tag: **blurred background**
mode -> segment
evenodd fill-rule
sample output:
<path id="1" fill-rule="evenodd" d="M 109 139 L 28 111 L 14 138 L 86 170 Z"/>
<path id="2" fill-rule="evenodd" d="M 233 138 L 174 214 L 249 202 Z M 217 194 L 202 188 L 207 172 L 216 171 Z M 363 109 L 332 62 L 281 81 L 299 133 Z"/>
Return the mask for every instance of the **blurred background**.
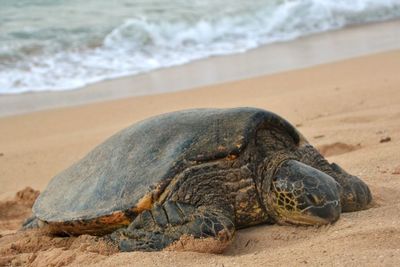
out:
<path id="1" fill-rule="evenodd" d="M 88 0 L 84 1 L 74 0 L 0 0 L 0 94 L 13 94 L 36 91 L 54 91 L 76 89 L 92 83 L 112 78 L 142 73 L 161 68 L 177 65 L 212 56 L 239 53 L 271 43 L 288 41 L 307 35 L 329 31 L 349 26 L 396 19 L 400 18 L 400 0 L 250 0 L 246 1 L 198 0 L 189 1 L 181 0 Z M 146 94 L 142 91 L 136 94 Z"/>

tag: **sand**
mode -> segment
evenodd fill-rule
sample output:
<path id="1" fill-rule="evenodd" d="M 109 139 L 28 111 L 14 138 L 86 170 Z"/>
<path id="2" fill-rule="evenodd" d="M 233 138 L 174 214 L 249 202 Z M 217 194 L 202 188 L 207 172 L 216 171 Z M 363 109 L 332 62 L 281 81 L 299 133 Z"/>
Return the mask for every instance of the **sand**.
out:
<path id="1" fill-rule="evenodd" d="M 0 118 L 0 265 L 59 266 L 71 265 L 96 266 L 116 266 L 120 265 L 139 266 L 250 266 L 303 265 L 396 266 L 400 265 L 400 142 L 400 50 L 396 50 L 303 69 L 167 94 L 137 97 Z M 37 190 L 43 190 L 51 177 L 81 158 L 92 148 L 117 131 L 135 122 L 156 114 L 187 108 L 200 107 L 230 107 L 252 106 L 271 110 L 281 115 L 297 126 L 300 131 L 332 161 L 338 163 L 351 173 L 360 176 L 371 188 L 374 200 L 369 210 L 344 214 L 335 224 L 317 228 L 312 227 L 272 226 L 263 225 L 238 231 L 232 245 L 221 255 L 168 251 L 153 253 L 118 253 L 113 246 L 94 237 L 84 236 L 73 238 L 50 237 L 37 231 L 18 232 L 19 224 L 29 216 L 31 206 Z"/>

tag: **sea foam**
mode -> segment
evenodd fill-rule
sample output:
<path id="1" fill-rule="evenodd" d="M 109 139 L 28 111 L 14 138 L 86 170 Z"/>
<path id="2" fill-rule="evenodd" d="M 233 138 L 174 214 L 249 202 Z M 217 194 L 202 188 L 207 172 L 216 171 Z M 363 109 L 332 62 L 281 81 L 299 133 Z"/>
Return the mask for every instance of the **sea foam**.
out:
<path id="1" fill-rule="evenodd" d="M 0 93 L 8 94 L 32 91 L 75 89 L 97 81 L 145 72 L 160 68 L 172 66 L 211 56 L 238 53 L 270 43 L 290 40 L 307 35 L 340 28 L 350 25 L 400 18 L 400 0 L 304 0 L 282 1 L 158 1 L 115 1 L 115 7 L 105 6 L 99 14 L 94 11 L 92 1 L 88 1 L 86 8 L 75 6 L 73 2 L 68 6 L 52 6 L 50 10 L 64 9 L 76 11 L 70 13 L 70 18 L 61 17 L 57 19 L 57 14 L 45 14 L 52 19 L 53 25 L 48 21 L 30 24 L 22 17 L 7 20 L 7 13 L 4 8 L 15 12 L 33 7 L 3 6 L 3 30 L 0 29 Z M 41 7 L 34 6 L 36 15 L 40 17 Z M 84 19 L 73 21 L 74 16 Z M 92 21 L 102 21 L 99 25 Z"/>

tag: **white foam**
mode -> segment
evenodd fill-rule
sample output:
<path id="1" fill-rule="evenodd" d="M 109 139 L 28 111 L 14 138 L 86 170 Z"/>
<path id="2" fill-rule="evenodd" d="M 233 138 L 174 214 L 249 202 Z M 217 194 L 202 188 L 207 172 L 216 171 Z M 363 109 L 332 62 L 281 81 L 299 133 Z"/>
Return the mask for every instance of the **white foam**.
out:
<path id="1" fill-rule="evenodd" d="M 390 19 L 400 17 L 400 0 L 298 0 L 296 1 L 270 1 L 266 4 L 252 9 L 234 10 L 234 12 L 218 12 L 212 16 L 205 14 L 197 14 L 194 19 L 189 16 L 182 16 L 182 11 L 174 17 L 170 14 L 165 17 L 146 16 L 146 13 L 126 20 L 120 25 L 105 35 L 101 44 L 95 48 L 78 50 L 51 51 L 29 57 L 5 66 L 0 65 L 0 93 L 6 94 L 33 91 L 75 89 L 94 82 L 117 77 L 145 72 L 159 68 L 183 64 L 194 60 L 211 56 L 243 52 L 267 43 L 290 40 L 305 35 L 340 28 L 349 25 Z"/>

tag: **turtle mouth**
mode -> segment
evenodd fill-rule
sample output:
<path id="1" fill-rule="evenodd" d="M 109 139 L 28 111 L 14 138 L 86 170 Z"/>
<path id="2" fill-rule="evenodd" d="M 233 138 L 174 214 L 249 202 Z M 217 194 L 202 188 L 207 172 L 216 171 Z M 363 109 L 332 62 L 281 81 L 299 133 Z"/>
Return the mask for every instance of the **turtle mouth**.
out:
<path id="1" fill-rule="evenodd" d="M 341 206 L 339 201 L 335 200 L 331 201 L 328 201 L 321 205 L 316 206 L 310 205 L 303 209 L 298 209 L 298 207 L 290 207 L 286 206 L 276 205 L 276 201 L 273 205 L 271 202 L 273 209 L 269 214 L 277 224 L 284 225 L 302 225 L 306 226 L 315 225 L 323 225 L 332 223 L 336 222 L 339 218 L 341 213 Z"/>
<path id="2" fill-rule="evenodd" d="M 294 225 L 302 225 L 306 226 L 315 225 L 324 225 L 336 222 L 340 218 L 341 208 L 339 201 L 334 200 L 332 201 L 328 201 L 321 205 L 317 206 L 311 205 L 301 210 L 293 209 L 287 209 L 281 206 L 275 207 L 275 211 L 273 215 L 276 223 L 283 225 L 289 224 Z"/>
<path id="3" fill-rule="evenodd" d="M 299 214 L 291 214 L 287 217 L 282 216 L 277 222 L 278 224 L 285 225 L 287 224 L 292 225 L 301 225 L 305 226 L 320 225 L 325 225 L 330 223 L 331 222 L 327 220 L 316 216 L 303 215 L 305 214 L 297 213 Z"/>
<path id="4" fill-rule="evenodd" d="M 334 200 L 332 201 L 328 201 L 322 205 L 318 206 L 310 206 L 304 209 L 297 214 L 295 213 L 287 217 L 287 222 L 289 223 L 307 225 L 322 225 L 336 222 L 340 216 L 341 210 L 339 201 Z"/>

